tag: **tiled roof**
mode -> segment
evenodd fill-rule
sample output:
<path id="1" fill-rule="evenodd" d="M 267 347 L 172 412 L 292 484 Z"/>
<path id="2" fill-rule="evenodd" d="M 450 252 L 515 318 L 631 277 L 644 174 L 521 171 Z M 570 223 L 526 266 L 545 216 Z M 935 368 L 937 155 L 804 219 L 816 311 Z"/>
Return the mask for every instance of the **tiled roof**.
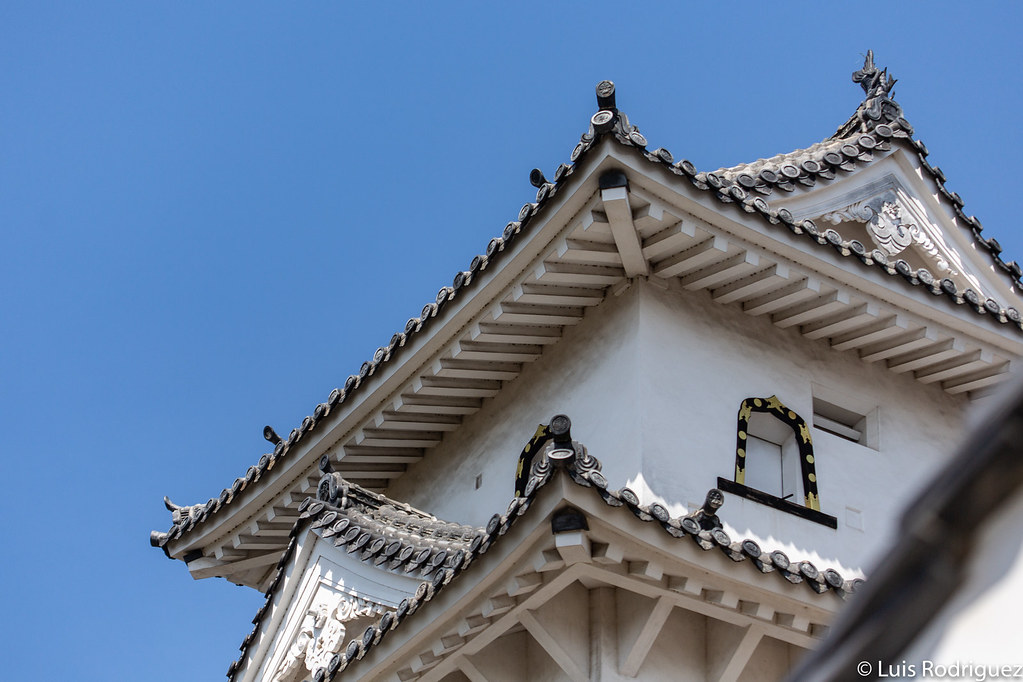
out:
<path id="1" fill-rule="evenodd" d="M 535 201 L 524 204 L 515 220 L 506 225 L 501 235 L 490 240 L 484 253 L 473 258 L 467 269 L 456 273 L 450 286 L 442 287 L 429 303 L 367 361 L 308 416 L 255 465 L 249 467 L 244 475 L 207 502 L 184 507 L 168 504 L 172 511 L 172 525 L 167 532 L 152 532 L 151 545 L 163 548 L 216 514 L 287 456 L 293 448 L 339 405 L 358 393 L 360 386 L 382 366 L 398 358 L 411 337 L 431 331 L 441 310 L 473 287 L 482 271 L 500 259 L 507 246 L 529 232 L 534 219 L 556 194 L 566 189 L 577 164 L 606 137 L 624 146 L 636 148 L 647 160 L 689 181 L 691 185 L 744 212 L 759 215 L 769 230 L 779 226 L 828 248 L 945 299 L 955 306 L 964 305 L 995 322 L 1023 330 L 1023 317 L 1017 309 L 983 297 L 970 288 L 961 291 L 950 278 L 939 279 L 923 267 L 916 270 L 905 260 L 892 261 L 878 249 L 870 250 L 858 240 L 846 240 L 834 229 L 821 230 L 810 220 L 796 220 L 786 208 L 772 208 L 761 194 L 831 179 L 873 159 L 875 155 L 900 143 L 919 155 L 922 165 L 936 180 L 941 195 L 953 205 L 957 219 L 969 226 L 976 240 L 988 249 L 998 266 L 1016 281 L 1022 272 L 1018 264 L 1001 262 L 998 242 L 981 238 L 979 220 L 962 212 L 962 199 L 944 188 L 944 173 L 926 162 L 927 149 L 922 142 L 909 140 L 912 129 L 890 96 L 891 80 L 880 81 L 865 65 L 866 99 L 834 137 L 804 150 L 739 167 L 713 172 L 699 172 L 689 160 L 676 161 L 666 148 L 648 149 L 648 141 L 615 104 L 614 85 L 606 80 L 597 85 L 599 110 L 591 119 L 590 126 L 570 155 L 571 164 L 560 164 L 551 181 L 535 168 L 529 178 L 537 190 Z M 867 63 L 872 68 L 872 54 Z"/>
<path id="2" fill-rule="evenodd" d="M 323 539 L 332 538 L 335 546 L 357 555 L 360 560 L 385 569 L 406 574 L 420 573 L 425 579 L 412 597 L 402 600 L 395 612 L 388 612 L 347 645 L 345 651 L 334 656 L 329 665 L 312 676 L 315 682 L 331 681 L 433 597 L 479 558 L 528 511 L 539 491 L 560 472 L 580 486 L 593 491 L 609 507 L 624 507 L 642 521 L 660 525 L 668 536 L 681 542 L 692 541 L 703 551 L 719 551 L 736 563 L 749 562 L 762 574 L 774 573 L 792 585 L 803 583 L 816 594 L 831 592 L 843 598 L 856 590 L 863 580 L 847 580 L 833 568 L 822 570 L 809 561 L 793 562 L 782 550 L 766 551 L 753 539 L 733 540 L 723 529 L 703 530 L 691 516 L 673 518 L 661 504 L 641 505 L 635 492 L 628 488 L 609 490 L 600 461 L 588 454 L 582 445 L 573 441 L 574 456 L 565 460 L 550 459 L 545 452 L 536 458 L 522 496 L 514 497 L 503 514 L 494 514 L 484 529 L 446 523 L 418 512 L 411 516 L 400 503 L 388 500 L 374 508 L 349 501 L 368 492 L 351 483 L 342 484 L 346 493 L 319 499 L 309 498 L 301 505 L 301 515 L 291 532 L 291 541 L 277 565 L 277 573 L 266 594 L 266 600 L 253 620 L 255 626 L 241 644 L 242 659 L 259 632 L 295 549 L 298 535 L 310 525 Z M 228 669 L 227 677 L 233 681 L 240 664 L 235 660 Z"/>
<path id="3" fill-rule="evenodd" d="M 1006 262 L 1000 257 L 1001 247 L 995 238 L 983 238 L 981 222 L 974 216 L 968 216 L 963 211 L 964 202 L 958 194 L 947 189 L 945 172 L 927 162 L 928 150 L 922 141 L 913 139 L 914 129 L 906 119 L 902 108 L 890 94 L 896 81 L 874 65 L 872 51 L 868 51 L 863 70 L 855 71 L 852 79 L 863 87 L 866 96 L 848 121 L 841 126 L 832 137 L 806 148 L 749 163 L 714 171 L 727 186 L 737 185 L 750 193 L 768 196 L 777 192 L 790 193 L 801 187 L 812 187 L 820 180 L 830 180 L 844 172 L 851 172 L 859 165 L 868 164 L 876 158 L 877 153 L 889 151 L 893 143 L 904 143 L 910 153 L 917 156 L 922 167 L 934 181 L 939 194 L 950 206 L 957 220 L 970 230 L 972 238 L 988 252 L 998 270 L 1008 275 L 1015 285 L 1023 275 L 1023 267 L 1014 261 Z"/>

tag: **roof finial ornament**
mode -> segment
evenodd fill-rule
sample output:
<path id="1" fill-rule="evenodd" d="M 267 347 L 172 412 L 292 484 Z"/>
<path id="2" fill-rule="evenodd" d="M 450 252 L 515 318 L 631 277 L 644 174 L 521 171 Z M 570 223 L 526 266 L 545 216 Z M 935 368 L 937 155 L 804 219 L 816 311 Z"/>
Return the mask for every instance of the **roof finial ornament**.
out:
<path id="1" fill-rule="evenodd" d="M 712 488 L 708 492 L 703 505 L 701 508 L 689 515 L 689 517 L 696 521 L 702 530 L 709 531 L 722 528 L 722 524 L 717 512 L 724 503 L 724 497 L 722 492 L 716 488 Z"/>
<path id="2" fill-rule="evenodd" d="M 602 80 L 596 87 L 597 104 L 600 110 L 608 110 L 612 111 L 616 110 L 615 91 L 615 86 L 613 82 L 609 80 Z"/>
<path id="3" fill-rule="evenodd" d="M 280 437 L 270 425 L 266 425 L 263 430 L 263 434 L 264 438 L 275 446 L 277 446 L 282 440 Z"/>
<path id="4" fill-rule="evenodd" d="M 887 69 L 879 70 L 875 65 L 873 51 L 868 50 L 862 69 L 855 71 L 852 75 L 852 80 L 861 85 L 867 98 L 889 95 L 897 79 L 888 75 Z"/>

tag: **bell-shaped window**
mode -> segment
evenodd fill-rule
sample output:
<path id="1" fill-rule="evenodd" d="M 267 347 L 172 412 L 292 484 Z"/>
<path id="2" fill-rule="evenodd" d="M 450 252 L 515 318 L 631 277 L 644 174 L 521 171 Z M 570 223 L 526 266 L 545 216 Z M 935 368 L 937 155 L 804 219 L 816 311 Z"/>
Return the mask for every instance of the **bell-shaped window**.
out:
<path id="1" fill-rule="evenodd" d="M 750 397 L 743 401 L 738 412 L 734 477 L 732 481 L 719 477 L 719 485 L 721 489 L 836 528 L 837 521 L 834 517 L 821 513 L 813 446 L 809 425 L 796 412 L 788 408 L 775 395 L 767 398 Z"/>

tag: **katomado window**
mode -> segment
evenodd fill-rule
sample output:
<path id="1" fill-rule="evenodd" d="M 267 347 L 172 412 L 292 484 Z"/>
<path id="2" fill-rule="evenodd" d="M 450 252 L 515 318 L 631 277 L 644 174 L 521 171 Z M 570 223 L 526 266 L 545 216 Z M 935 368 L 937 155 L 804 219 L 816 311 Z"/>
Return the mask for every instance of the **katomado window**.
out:
<path id="1" fill-rule="evenodd" d="M 750 397 L 742 402 L 738 412 L 734 478 L 730 481 L 720 477 L 718 488 L 832 527 L 837 527 L 837 519 L 821 512 L 812 439 L 808 425 L 797 413 L 787 407 L 774 395 L 767 398 Z"/>

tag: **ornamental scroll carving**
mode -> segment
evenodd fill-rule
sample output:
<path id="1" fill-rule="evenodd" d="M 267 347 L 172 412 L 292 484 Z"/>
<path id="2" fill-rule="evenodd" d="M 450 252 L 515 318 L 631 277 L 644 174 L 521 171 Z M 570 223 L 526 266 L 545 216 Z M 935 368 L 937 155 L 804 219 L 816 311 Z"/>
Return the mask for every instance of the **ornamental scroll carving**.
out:
<path id="1" fill-rule="evenodd" d="M 307 611 L 300 628 L 272 679 L 273 682 L 300 682 L 318 669 L 325 667 L 336 653 L 340 652 L 345 641 L 346 630 L 345 623 L 364 616 L 372 616 L 383 612 L 383 607 L 351 595 L 341 595 L 331 607 L 324 601 Z"/>
<path id="2" fill-rule="evenodd" d="M 922 219 L 913 216 L 915 212 L 909 208 L 908 201 L 898 190 L 888 190 L 882 194 L 824 214 L 822 219 L 834 225 L 846 221 L 864 223 L 871 239 L 878 248 L 890 256 L 894 256 L 915 245 L 919 252 L 932 263 L 937 271 L 949 275 L 962 275 L 961 263 L 957 254 L 942 245 L 940 235 Z"/>

